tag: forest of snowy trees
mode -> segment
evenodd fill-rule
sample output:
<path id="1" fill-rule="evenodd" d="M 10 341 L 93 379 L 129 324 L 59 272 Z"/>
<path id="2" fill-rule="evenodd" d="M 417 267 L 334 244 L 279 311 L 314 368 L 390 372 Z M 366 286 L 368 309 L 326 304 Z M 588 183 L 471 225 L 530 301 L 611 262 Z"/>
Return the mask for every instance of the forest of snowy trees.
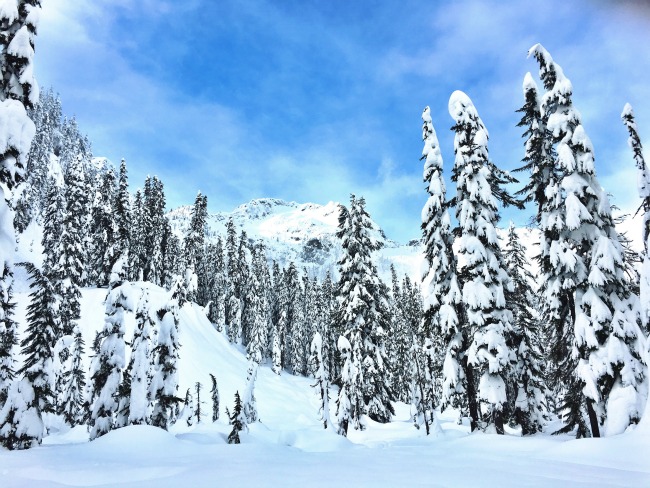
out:
<path id="1" fill-rule="evenodd" d="M 350 429 L 364 429 L 367 422 L 390 423 L 396 401 L 411 404 L 413 425 L 429 433 L 438 430 L 437 412 L 451 407 L 475 429 L 503 434 L 507 424 L 528 436 L 542 431 L 555 417 L 562 421 L 560 432 L 572 432 L 579 438 L 618 434 L 639 421 L 644 412 L 648 386 L 645 344 L 650 327 L 650 180 L 631 106 L 626 105 L 622 115 L 639 174 L 644 250 L 638 257 L 618 231 L 606 193 L 596 179 L 593 148 L 572 101 L 572 84 L 542 45 L 534 45 L 528 54 L 538 62 L 541 91 L 530 73 L 524 78 L 520 125 L 524 140 L 521 190 L 510 192 L 518 180 L 491 162 L 488 149 L 489 134 L 469 96 L 457 90 L 449 100 L 455 159 L 449 176 L 457 193 L 447 196 L 442 154 L 428 106 L 423 113 L 424 207 L 422 211 L 423 272 L 419 283 L 392 270 L 391 284 L 381 280 L 372 256 L 379 248 L 364 198 L 352 195 L 348 205 L 339 207 L 338 237 L 342 251 L 336 272 L 320 280 L 291 262 L 283 268 L 267 256 L 265 246 L 228 221 L 225 234 L 207 239 L 208 199 L 199 192 L 193 205 L 189 230 L 180 236 L 169 223 L 163 182 L 153 175 L 132 195 L 125 161 L 116 169 L 93 158 L 90 140 L 81 133 L 74 118 L 65 118 L 59 97 L 51 90 L 39 94 L 32 66 L 39 0 L 18 0 L 0 12 L 0 155 L 0 248 L 3 265 L 0 280 L 0 443 L 10 450 L 37 446 L 47 432 L 44 416 L 56 416 L 69 425 L 87 425 L 91 440 L 123 426 L 145 424 L 167 429 L 175 422 L 218 421 L 221 406 L 234 400 L 219 398 L 217 370 L 211 377 L 211 391 L 198 382 L 193 391 L 178 392 L 179 312 L 189 301 L 200 305 L 215 328 L 246 353 L 249 366 L 244 386 L 225 415 L 234 428 L 227 441 L 238 444 L 239 432 L 258 419 L 254 387 L 260 366 L 277 373 L 310 376 L 320 399 L 319 413 L 324 427 L 346 436 Z M 533 212 L 532 224 L 540 233 L 532 264 L 513 225 L 499 238 L 500 210 L 504 205 Z M 93 337 L 82 337 L 79 326 L 81 287 L 106 288 L 103 328 Z M 28 273 L 31 289 L 25 333 L 19 338 L 12 292 L 13 274 L 19 265 Z M 17 236 L 33 225 L 42 228 L 43 263 L 14 262 Z M 129 344 L 124 337 L 128 318 L 135 317 L 135 333 Z M 152 286 L 166 289 L 165 301 L 151 299 Z M 91 356 L 90 370 L 81 368 L 83 354 Z M 212 410 L 203 408 L 210 397 Z"/>

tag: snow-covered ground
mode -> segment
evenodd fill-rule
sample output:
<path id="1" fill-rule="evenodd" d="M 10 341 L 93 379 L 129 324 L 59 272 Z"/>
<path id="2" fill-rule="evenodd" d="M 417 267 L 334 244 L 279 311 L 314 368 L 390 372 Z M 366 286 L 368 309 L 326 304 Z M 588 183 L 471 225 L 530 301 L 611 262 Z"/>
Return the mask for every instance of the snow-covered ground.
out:
<path id="1" fill-rule="evenodd" d="M 216 486 L 220 487 L 417 486 L 650 486 L 650 425 L 643 425 L 623 435 L 602 439 L 575 440 L 567 436 L 539 435 L 522 439 L 514 431 L 505 436 L 481 433 L 469 435 L 467 426 L 456 425 L 453 411 L 441 417 L 442 435 L 427 437 L 408 421 L 410 410 L 408 405 L 398 404 L 395 420 L 386 426 L 370 422 L 366 431 L 351 431 L 347 439 L 322 428 L 317 410 L 319 402 L 311 386 L 313 380 L 286 375 L 276 376 L 267 365 L 260 368 L 255 389 L 260 421 L 251 427 L 249 433 L 241 435 L 242 445 L 229 445 L 225 442 L 230 429 L 225 418 L 225 406 L 232 408 L 234 393 L 244 389 L 247 364 L 243 351 L 229 344 L 225 337 L 214 329 L 198 306 L 186 305 L 181 312 L 180 337 L 182 346 L 179 369 L 180 395 L 200 380 L 204 387 L 205 411 L 212 411 L 209 400 L 210 372 L 217 376 L 221 399 L 221 420 L 188 427 L 177 425 L 168 432 L 144 425 L 118 429 L 90 443 L 84 426 L 55 433 L 45 438 L 42 446 L 26 451 L 10 452 L 0 448 L 0 487 L 80 486 Z M 103 324 L 103 300 L 107 290 L 86 288 L 83 292 L 81 329 L 88 349 L 94 334 Z M 17 294 L 17 315 L 21 323 L 28 297 L 22 292 Z M 163 290 L 148 285 L 153 301 L 165 298 Z M 332 418 L 335 413 L 335 395 L 332 391 Z"/>

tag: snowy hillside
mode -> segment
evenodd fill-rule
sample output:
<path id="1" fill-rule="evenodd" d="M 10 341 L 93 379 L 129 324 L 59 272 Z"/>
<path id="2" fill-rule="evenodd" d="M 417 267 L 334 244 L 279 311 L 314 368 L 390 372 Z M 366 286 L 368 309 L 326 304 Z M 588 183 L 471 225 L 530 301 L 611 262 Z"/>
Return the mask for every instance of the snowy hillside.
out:
<path id="1" fill-rule="evenodd" d="M 242 445 L 228 445 L 226 439 L 230 428 L 225 419 L 225 407 L 232 408 L 234 392 L 244 388 L 247 364 L 244 353 L 211 326 L 199 306 L 187 304 L 181 310 L 179 330 L 182 345 L 179 366 L 179 390 L 181 394 L 200 380 L 208 392 L 210 372 L 218 378 L 221 401 L 221 418 L 215 423 L 207 422 L 189 427 L 177 424 L 168 432 L 149 426 L 132 426 L 116 430 L 90 443 L 85 426 L 53 433 L 44 439 L 43 445 L 26 451 L 0 451 L 0 469 L 3 487 L 98 486 L 252 486 L 261 487 L 348 486 L 353 478 L 358 487 L 393 486 L 622 486 L 637 487 L 650 485 L 650 470 L 646 459 L 650 444 L 647 426 L 642 424 L 633 432 L 609 438 L 575 440 L 571 437 L 543 434 L 521 438 L 513 430 L 506 436 L 477 433 L 469 436 L 468 427 L 455 424 L 455 412 L 446 412 L 441 419 L 442 432 L 428 438 L 409 421 L 410 407 L 398 402 L 394 422 L 383 425 L 369 421 L 366 431 L 350 431 L 348 438 L 336 435 L 331 429 L 323 430 L 318 415 L 318 400 L 311 386 L 312 380 L 288 375 L 276 376 L 266 364 L 260 368 L 255 390 L 260 419 L 242 438 Z M 87 345 L 102 325 L 106 289 L 83 289 L 81 328 Z M 169 292 L 148 284 L 138 283 L 148 289 L 152 302 L 164 301 Z M 22 324 L 28 295 L 17 294 L 17 317 Z M 204 408 L 210 412 L 211 402 L 206 392 Z M 131 341 L 133 330 L 127 330 L 126 340 Z M 334 417 L 336 407 L 332 401 L 331 412 Z"/>
<path id="2" fill-rule="evenodd" d="M 231 212 L 222 212 L 209 215 L 207 222 L 208 227 L 207 238 L 215 241 L 218 235 L 224 237 L 226 224 L 231 217 L 238 231 L 244 230 L 252 241 L 263 242 L 267 250 L 267 258 L 274 260 L 283 268 L 293 261 L 299 269 L 308 268 L 315 276 L 322 278 L 328 270 L 336 276 L 336 263 L 340 256 L 340 245 L 336 236 L 339 215 L 338 204 L 333 202 L 323 205 L 308 203 L 301 204 L 272 198 L 260 198 L 241 205 Z M 415 241 L 405 244 L 399 244 L 387 238 L 377 223 L 373 222 L 375 237 L 384 247 L 373 256 L 379 272 L 386 280 L 390 275 L 390 265 L 394 264 L 399 275 L 407 274 L 413 279 L 419 280 L 419 265 L 422 254 L 422 248 L 419 242 Z M 191 206 L 185 206 L 173 210 L 167 214 L 173 229 L 180 236 L 186 235 L 191 217 Z"/>

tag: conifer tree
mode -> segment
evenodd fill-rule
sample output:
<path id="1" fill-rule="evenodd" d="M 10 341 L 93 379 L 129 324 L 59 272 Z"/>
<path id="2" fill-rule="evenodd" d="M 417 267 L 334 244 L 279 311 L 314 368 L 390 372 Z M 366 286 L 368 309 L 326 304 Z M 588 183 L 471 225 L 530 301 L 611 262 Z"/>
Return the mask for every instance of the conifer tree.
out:
<path id="1" fill-rule="evenodd" d="M 280 375 L 282 368 L 282 331 L 286 329 L 286 311 L 282 310 L 278 321 L 273 329 L 272 346 L 272 369 L 275 374 Z"/>
<path id="2" fill-rule="evenodd" d="M 150 397 L 153 403 L 152 425 L 166 429 L 170 425 L 172 410 L 180 400 L 176 395 L 178 387 L 177 370 L 177 362 L 179 355 L 180 344 L 178 338 L 179 308 L 182 295 L 180 279 L 177 279 L 170 293 L 171 297 L 163 308 L 157 312 L 158 330 L 158 337 L 153 351 L 154 371 L 150 386 Z"/>
<path id="3" fill-rule="evenodd" d="M 435 385 L 427 386 L 422 383 L 424 378 L 442 378 L 442 405 L 461 406 L 467 393 L 466 376 L 463 353 L 468 339 L 467 331 L 461 326 L 461 315 L 459 309 L 461 295 L 456 274 L 457 263 L 452 249 L 453 239 L 444 179 L 442 175 L 443 163 L 438 140 L 432 121 L 429 107 L 425 107 L 422 116 L 424 145 L 421 159 L 425 160 L 423 176 L 428 197 L 422 212 L 422 226 L 426 265 L 422 271 L 422 286 L 424 298 L 424 314 L 419 333 L 422 345 L 428 341 L 428 359 L 415 365 L 420 379 L 418 387 L 420 399 L 424 404 L 437 403 L 434 398 L 426 398 L 430 395 L 421 396 L 428 391 L 436 391 Z M 418 348 L 416 358 L 422 358 L 422 352 Z M 442 358 L 445 365 L 443 376 Z"/>
<path id="4" fill-rule="evenodd" d="M 116 228 L 113 207 L 116 188 L 116 178 L 112 167 L 102 174 L 93 199 L 91 211 L 91 221 L 89 232 L 91 236 L 92 244 L 88 266 L 88 281 L 101 287 L 108 285 L 111 269 L 116 259 L 115 252 L 115 232 Z"/>
<path id="5" fill-rule="evenodd" d="M 321 420 L 326 430 L 331 423 L 329 409 L 329 379 L 322 356 L 322 351 L 323 341 L 320 333 L 316 331 L 310 346 L 311 354 L 309 363 L 310 363 L 313 375 L 316 382 L 313 386 L 316 388 L 320 399 L 320 406 Z"/>
<path id="6" fill-rule="evenodd" d="M 145 229 L 144 242 L 146 260 L 143 271 L 143 279 L 159 286 L 163 284 L 163 280 L 164 258 L 162 245 L 164 237 L 166 218 L 164 214 L 165 210 L 165 198 L 163 184 L 156 175 L 145 181 L 144 199 L 143 204 L 146 217 L 145 221 L 147 225 Z"/>
<path id="7" fill-rule="evenodd" d="M 466 371 L 468 400 L 473 424 L 479 421 L 478 412 L 472 398 L 475 372 L 478 380 L 477 398 L 483 407 L 483 419 L 489 424 L 493 424 L 497 433 L 503 434 L 503 410 L 507 401 L 505 380 L 514 351 L 508 348 L 506 338 L 513 326 L 512 314 L 506 307 L 504 292 L 511 286 L 505 267 L 496 232 L 498 217 L 497 200 L 505 204 L 515 203 L 499 185 L 516 181 L 499 169 L 489 160 L 487 145 L 488 133 L 469 97 L 461 91 L 455 91 L 449 100 L 449 112 L 455 123 L 452 129 L 455 133 L 455 163 L 452 180 L 457 183 L 456 212 L 458 225 L 455 231 L 459 238 L 459 252 L 466 264 L 461 268 L 462 279 L 462 303 L 467 313 L 467 329 L 471 342 L 465 352 L 467 363 Z"/>
<path id="8" fill-rule="evenodd" d="M 84 278 L 84 260 L 83 239 L 84 227 L 83 222 L 85 210 L 82 206 L 84 201 L 83 195 L 85 191 L 81 160 L 79 157 L 69 164 L 66 177 L 65 198 L 66 207 L 63 219 L 59 244 L 61 249 L 59 255 L 59 275 L 58 292 L 61 297 L 61 307 L 60 312 L 62 333 L 66 336 L 71 335 L 76 321 L 80 318 L 80 301 L 81 295 L 80 288 L 83 284 Z"/>
<path id="9" fill-rule="evenodd" d="M 231 431 L 228 437 L 228 444 L 239 444 L 240 440 L 239 433 L 246 428 L 246 424 L 242 407 L 241 399 L 237 390 L 235 394 L 235 403 L 232 414 L 229 417 L 229 423 L 233 426 Z"/>
<path id="10" fill-rule="evenodd" d="M 38 87 L 33 77 L 34 40 L 40 9 L 40 0 L 23 0 L 19 2 L 7 3 L 0 14 L 0 99 L 0 124 L 2 128 L 0 150 L 0 405 L 5 403 L 14 374 L 13 349 L 17 342 L 16 325 L 12 318 L 14 305 L 12 295 L 13 273 L 15 246 L 14 214 L 10 205 L 15 187 L 23 180 L 27 155 L 36 130 L 26 111 L 38 101 Z M 12 448 L 30 447 L 31 439 L 18 439 L 13 431 L 1 434 L 3 439 L 13 439 L 9 443 Z M 27 385 L 14 387 L 15 393 L 26 392 Z"/>
<path id="11" fill-rule="evenodd" d="M 196 412 L 194 404 L 194 399 L 189 388 L 186 391 L 185 397 L 183 401 L 183 407 L 180 413 L 176 419 L 176 423 L 180 423 L 184 422 L 189 428 L 195 423 L 194 418 Z"/>
<path id="12" fill-rule="evenodd" d="M 130 214 L 130 220 L 131 226 L 128 240 L 126 241 L 129 248 L 129 253 L 131 257 L 130 270 L 130 279 L 133 281 L 142 281 L 144 278 L 144 270 L 147 260 L 145 244 L 145 239 L 147 224 L 147 218 L 142 193 L 139 188 L 135 194 L 132 208 Z"/>
<path id="13" fill-rule="evenodd" d="M 516 361 L 512 366 L 512 374 L 508 382 L 510 398 L 510 411 L 515 422 L 521 426 L 523 435 L 534 434 L 541 431 L 547 414 L 547 393 L 544 376 L 543 352 L 541 346 L 542 332 L 538 315 L 534 311 L 534 305 L 539 301 L 530 285 L 535 281 L 530 271 L 524 248 L 512 222 L 508 230 L 504 257 L 508 273 L 513 283 L 513 291 L 506 291 L 506 300 L 513 313 L 513 329 L 509 339 L 509 346 L 517 352 Z"/>
<path id="14" fill-rule="evenodd" d="M 151 315 L 151 306 L 149 298 L 149 292 L 146 287 L 139 301 L 135 316 L 136 320 L 136 327 L 131 345 L 131 355 L 125 375 L 129 377 L 130 389 L 128 401 L 129 405 L 128 424 L 133 425 L 146 424 L 150 423 L 150 413 L 153 407 L 149 393 L 151 378 L 153 374 L 152 349 L 152 341 L 156 328 L 155 320 Z"/>
<path id="15" fill-rule="evenodd" d="M 115 214 L 116 232 L 116 246 L 115 255 L 119 256 L 130 250 L 130 235 L 132 222 L 131 215 L 130 197 L 128 191 L 128 177 L 126 163 L 123 158 L 120 165 L 117 191 L 115 195 L 114 210 Z M 132 251 L 131 254 L 134 254 L 133 259 L 135 255 Z"/>
<path id="16" fill-rule="evenodd" d="M 85 343 L 78 325 L 75 325 L 72 336 L 73 340 L 70 352 L 70 368 L 64 371 L 62 375 L 63 395 L 58 407 L 58 413 L 62 415 L 67 424 L 73 426 L 82 424 L 84 419 L 84 415 L 83 411 L 85 406 L 84 389 L 86 385 L 86 379 L 84 371 L 82 367 L 82 358 L 84 354 Z"/>
<path id="17" fill-rule="evenodd" d="M 212 411 L 212 422 L 216 422 L 219 418 L 220 400 L 219 396 L 219 392 L 217 382 L 215 375 L 211 374 L 210 375 L 212 382 L 212 387 L 210 391 L 211 395 L 212 403 L 213 406 Z"/>
<path id="18" fill-rule="evenodd" d="M 205 238 L 207 215 L 207 197 L 198 192 L 195 202 L 192 208 L 192 213 L 189 231 L 185 239 L 185 261 L 190 274 L 195 274 L 200 262 L 203 258 L 201 255 L 203 251 Z M 195 301 L 196 297 L 194 292 L 190 292 L 187 300 Z"/>
<path id="19" fill-rule="evenodd" d="M 339 304 L 336 319 L 351 344 L 351 359 L 358 371 L 355 377 L 356 381 L 350 384 L 348 394 L 354 403 L 358 397 L 363 398 L 358 408 L 353 404 L 352 417 L 354 427 L 359 428 L 360 415 L 367 413 L 373 420 L 384 423 L 389 421 L 394 411 L 391 403 L 392 395 L 388 384 L 387 361 L 385 346 L 386 333 L 390 326 L 387 310 L 387 289 L 379 279 L 371 258 L 371 252 L 378 249 L 379 245 L 370 232 L 372 225 L 365 209 L 365 199 L 358 199 L 352 194 L 349 211 L 341 209 L 337 234 L 342 244 L 343 254 L 339 262 L 340 278 L 337 289 Z"/>
<path id="20" fill-rule="evenodd" d="M 247 346 L 248 361 L 253 361 L 259 365 L 262 361 L 267 350 L 269 318 L 269 306 L 266 293 L 268 286 L 264 275 L 268 272 L 263 248 L 260 246 L 255 250 L 253 258 L 253 272 L 251 275 L 251 299 L 249 307 L 251 313 L 253 317 L 253 326 Z"/>
<path id="21" fill-rule="evenodd" d="M 30 295 L 31 301 L 27 311 L 28 326 L 26 335 L 21 344 L 25 360 L 22 367 L 18 372 L 22 379 L 14 384 L 0 410 L 0 442 L 9 449 L 24 449 L 40 443 L 44 432 L 42 413 L 53 412 L 53 394 L 52 390 L 53 380 L 53 347 L 55 340 L 55 325 L 49 310 L 53 303 L 53 290 L 50 283 L 32 263 L 21 263 L 27 270 L 32 281 L 30 286 L 33 290 Z"/>
<path id="22" fill-rule="evenodd" d="M 202 385 L 200 382 L 196 382 L 195 384 L 196 402 L 194 411 L 194 415 L 197 424 L 201 423 L 204 413 L 202 409 L 202 404 L 201 395 Z"/>
<path id="23" fill-rule="evenodd" d="M 352 360 L 351 353 L 351 344 L 344 336 L 340 336 L 337 344 L 343 364 L 341 370 L 341 385 L 336 403 L 337 407 L 336 416 L 337 414 L 337 433 L 346 437 L 350 422 L 355 420 L 355 413 L 353 410 L 353 402 L 350 395 L 354 392 L 355 379 L 357 372 Z M 357 412 L 356 418 L 359 417 Z"/>
<path id="24" fill-rule="evenodd" d="M 243 399 L 243 413 L 246 424 L 248 424 L 258 421 L 258 415 L 255 395 L 254 394 L 255 383 L 257 378 L 257 372 L 260 364 L 253 360 L 249 360 L 249 363 L 247 375 L 246 386 Z"/>
<path id="25" fill-rule="evenodd" d="M 641 320 L 646 333 L 650 334 L 650 172 L 645 162 L 642 145 L 638 132 L 633 110 L 629 102 L 624 108 L 621 117 L 630 135 L 628 143 L 633 153 L 633 157 L 638 171 L 638 192 L 642 202 L 637 212 L 643 211 L 643 218 L 642 237 L 644 246 L 640 276 L 640 292 Z"/>
<path id="26" fill-rule="evenodd" d="M 547 307 L 553 312 L 566 301 L 570 306 L 572 323 L 556 334 L 571 352 L 571 361 L 565 361 L 559 377 L 567 390 L 562 403 L 565 425 L 560 431 L 568 432 L 577 427 L 577 437 L 621 433 L 629 424 L 638 422 L 641 413 L 637 398 L 638 387 L 645 375 L 640 360 L 637 297 L 633 293 L 625 274 L 625 256 L 620 238 L 615 230 L 608 199 L 596 178 L 592 145 L 582 125 L 580 115 L 572 105 L 572 85 L 546 50 L 538 43 L 528 52 L 539 62 L 541 75 L 547 90 L 542 100 L 542 108 L 552 140 L 556 145 L 557 163 L 562 177 L 553 209 L 562 220 L 556 240 L 550 242 L 549 258 L 556 271 L 545 275 Z M 614 398 L 626 396 L 628 408 L 609 410 L 610 395 Z M 563 291 L 564 302 L 553 294 L 559 287 Z"/>
<path id="27" fill-rule="evenodd" d="M 133 312 L 130 307 L 130 301 L 127 295 L 127 291 L 124 287 L 128 271 L 126 264 L 128 260 L 128 255 L 123 255 L 118 259 L 113 268 L 106 300 L 106 316 L 97 355 L 92 361 L 90 375 L 93 401 L 89 425 L 91 441 L 107 433 L 114 428 L 114 417 L 118 411 L 118 390 L 121 384 L 122 376 L 122 371 L 125 365 L 124 316 L 126 312 Z"/>

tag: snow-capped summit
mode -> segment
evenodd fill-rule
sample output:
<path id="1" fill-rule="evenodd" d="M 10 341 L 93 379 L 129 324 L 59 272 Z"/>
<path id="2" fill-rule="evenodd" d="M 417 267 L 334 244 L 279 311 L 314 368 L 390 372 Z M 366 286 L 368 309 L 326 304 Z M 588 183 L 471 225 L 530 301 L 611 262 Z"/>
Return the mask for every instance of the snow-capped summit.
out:
<path id="1" fill-rule="evenodd" d="M 227 220 L 232 219 L 238 232 L 244 229 L 251 243 L 261 242 L 266 247 L 268 259 L 277 261 L 280 266 L 285 267 L 292 261 L 300 268 L 307 268 L 311 274 L 323 278 L 327 271 L 336 274 L 336 264 L 341 252 L 339 241 L 336 236 L 339 214 L 339 204 L 335 202 L 325 204 L 288 202 L 280 199 L 270 198 L 260 198 L 240 205 L 231 212 L 220 212 L 209 215 L 207 221 L 207 235 L 209 240 L 216 241 L 219 235 L 224 239 Z M 408 274 L 412 279 L 416 279 L 421 253 L 421 245 L 417 241 L 402 245 L 388 239 L 378 224 L 372 221 L 375 237 L 382 247 L 376 254 L 375 262 L 382 277 L 388 278 L 391 262 L 395 265 L 399 275 Z M 182 206 L 167 213 L 173 230 L 180 236 L 185 235 L 189 228 L 192 206 Z"/>

